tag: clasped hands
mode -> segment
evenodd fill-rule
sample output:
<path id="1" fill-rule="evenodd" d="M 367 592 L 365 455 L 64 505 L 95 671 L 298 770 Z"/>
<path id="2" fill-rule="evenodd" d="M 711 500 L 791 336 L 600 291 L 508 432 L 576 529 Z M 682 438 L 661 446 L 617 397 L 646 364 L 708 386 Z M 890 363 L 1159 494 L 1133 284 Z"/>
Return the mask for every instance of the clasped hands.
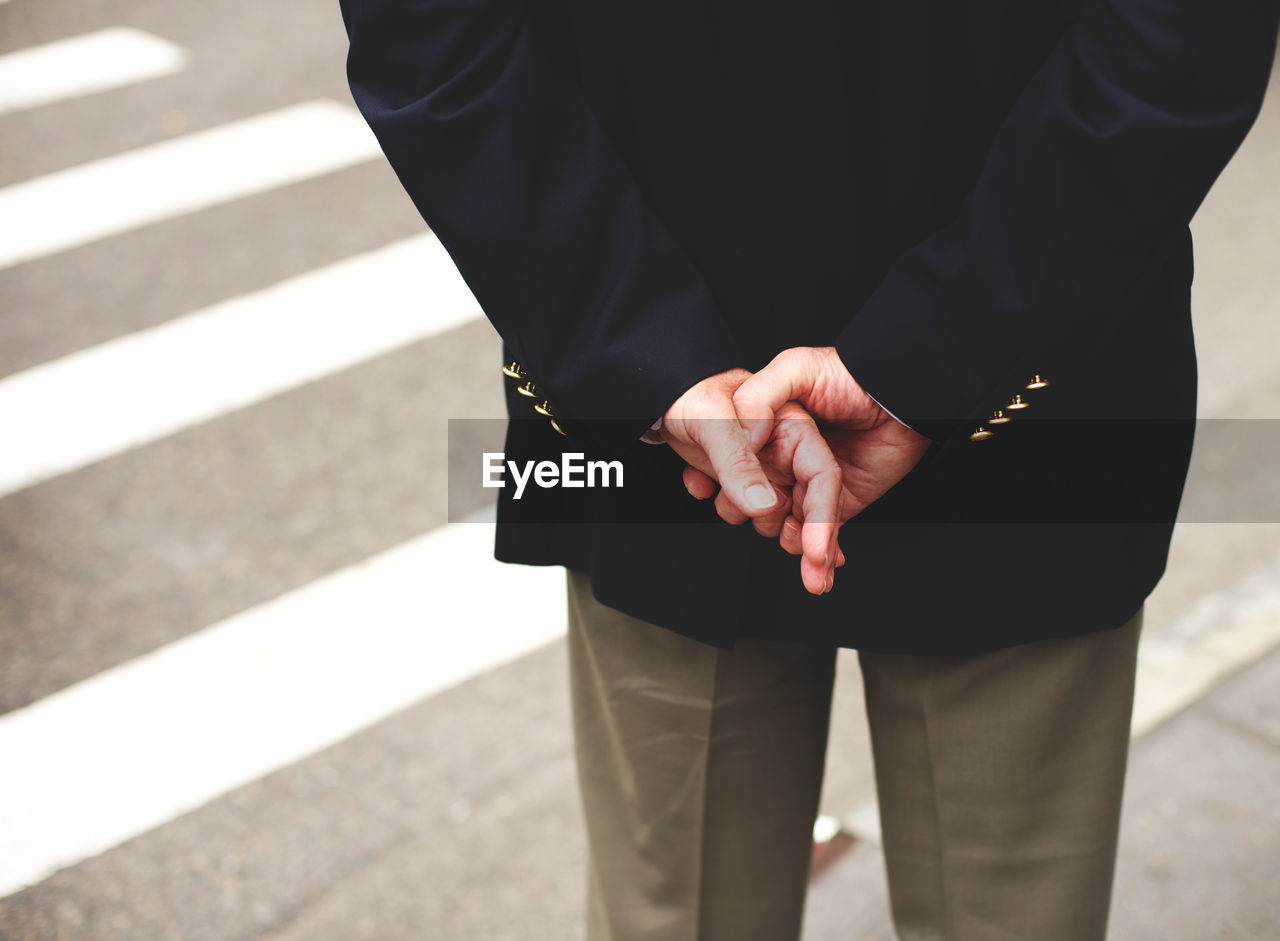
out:
<path id="1" fill-rule="evenodd" d="M 798 347 L 783 351 L 758 373 L 736 368 L 707 378 L 687 390 L 663 415 L 661 436 L 686 462 L 684 484 L 695 499 L 714 499 L 718 516 L 734 525 L 750 522 L 761 535 L 778 539 L 784 551 L 801 556 L 801 576 L 807 591 L 817 595 L 830 590 L 844 558 L 838 544 L 838 528 L 889 490 L 920 461 L 930 441 L 893 418 L 861 388 L 832 347 Z"/>

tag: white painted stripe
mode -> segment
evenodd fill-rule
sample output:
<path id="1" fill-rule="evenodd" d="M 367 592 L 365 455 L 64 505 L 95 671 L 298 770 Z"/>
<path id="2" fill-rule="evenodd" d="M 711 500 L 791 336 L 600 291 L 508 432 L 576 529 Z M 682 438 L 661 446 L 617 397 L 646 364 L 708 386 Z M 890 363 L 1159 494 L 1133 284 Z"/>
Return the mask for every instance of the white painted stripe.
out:
<path id="1" fill-rule="evenodd" d="M 185 66 L 186 57 L 182 49 L 167 41 L 135 29 L 112 28 L 57 41 L 0 56 L 0 114 L 48 104 L 61 100 L 119 87 L 177 72 Z"/>
<path id="2" fill-rule="evenodd" d="M 480 317 L 478 305 L 440 244 L 432 235 L 423 235 L 287 280 L 274 286 L 75 353 L 0 380 L 0 496 L 107 457 L 413 342 Z"/>
<path id="3" fill-rule="evenodd" d="M 428 696 L 562 636 L 566 621 L 563 570 L 505 565 L 492 560 L 493 527 L 478 522 L 449 525 L 82 682 L 0 718 L 0 749 L 5 769 L 0 786 L 0 893 L 8 894 L 159 825 L 233 789 L 316 752 Z M 506 598 L 522 598 L 520 617 L 510 617 Z"/>
<path id="4" fill-rule="evenodd" d="M 35 259 L 146 225 L 340 169 L 379 156 L 380 150 L 366 123 L 352 107 L 316 100 L 107 158 L 0 189 L 0 268 Z"/>
<path id="5" fill-rule="evenodd" d="M 1280 556 L 1276 556 L 1253 569 L 1225 589 L 1202 598 L 1171 624 L 1161 626 L 1159 632 L 1143 638 L 1139 650 L 1139 663 L 1132 730 L 1135 736 L 1142 736 L 1202 697 L 1234 672 L 1264 656 L 1280 643 Z"/>

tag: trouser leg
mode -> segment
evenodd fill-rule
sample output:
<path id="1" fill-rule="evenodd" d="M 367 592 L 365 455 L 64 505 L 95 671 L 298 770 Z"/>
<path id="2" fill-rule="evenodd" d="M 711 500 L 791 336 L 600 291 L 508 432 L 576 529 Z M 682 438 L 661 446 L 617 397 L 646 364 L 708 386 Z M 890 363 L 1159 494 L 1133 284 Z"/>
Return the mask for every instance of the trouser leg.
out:
<path id="1" fill-rule="evenodd" d="M 575 743 L 589 848 L 588 937 L 595 941 L 785 941 L 798 938 L 824 761 L 835 658 L 834 649 L 751 640 L 726 653 L 605 607 L 593 599 L 586 575 L 569 574 L 569 657 Z"/>
<path id="2" fill-rule="evenodd" d="M 901 941 L 1094 941 L 1105 936 L 1116 850 L 1142 612 L 1124 627 L 1079 637 L 1041 642 L 971 657 L 860 656 L 872 740 L 893 916 Z"/>

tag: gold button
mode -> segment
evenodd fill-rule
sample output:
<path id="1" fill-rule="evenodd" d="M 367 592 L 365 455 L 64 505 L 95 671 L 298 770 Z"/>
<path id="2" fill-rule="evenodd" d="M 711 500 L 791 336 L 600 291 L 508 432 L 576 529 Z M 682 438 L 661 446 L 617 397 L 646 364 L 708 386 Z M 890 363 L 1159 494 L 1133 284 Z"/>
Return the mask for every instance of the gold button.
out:
<path id="1" fill-rule="evenodd" d="M 1005 406 L 1006 409 L 1011 410 L 1017 410 L 1029 407 L 1029 403 L 1023 401 L 1021 395 L 1015 395 L 1011 401 Z"/>
<path id="2" fill-rule="evenodd" d="M 1001 424 L 1010 422 L 1012 420 L 1011 416 L 1005 415 L 1002 410 L 996 410 L 987 421 L 990 424 Z"/>
<path id="3" fill-rule="evenodd" d="M 521 380 L 526 378 L 527 374 L 523 367 L 516 361 L 512 361 L 510 364 L 504 365 L 503 370 L 504 375 L 510 378 Z"/>
<path id="4" fill-rule="evenodd" d="M 562 429 L 554 418 L 551 418 L 549 422 L 552 428 L 557 432 L 562 435 L 567 435 L 567 433 Z"/>
<path id="5" fill-rule="evenodd" d="M 1028 390 L 1040 389 L 1048 386 L 1049 382 L 1038 374 L 1033 377 L 1033 379 L 1025 385 Z"/>
<path id="6" fill-rule="evenodd" d="M 539 396 L 538 392 L 535 385 L 532 381 L 527 381 L 517 387 L 517 391 L 522 395 L 528 397 L 535 398 Z"/>
<path id="7" fill-rule="evenodd" d="M 554 415 L 551 409 L 548 401 L 545 400 L 534 405 L 534 409 L 537 413 L 552 419 Z"/>
<path id="8" fill-rule="evenodd" d="M 983 427 L 979 427 L 969 435 L 969 440 L 976 442 L 986 440 L 995 436 L 993 432 Z"/>

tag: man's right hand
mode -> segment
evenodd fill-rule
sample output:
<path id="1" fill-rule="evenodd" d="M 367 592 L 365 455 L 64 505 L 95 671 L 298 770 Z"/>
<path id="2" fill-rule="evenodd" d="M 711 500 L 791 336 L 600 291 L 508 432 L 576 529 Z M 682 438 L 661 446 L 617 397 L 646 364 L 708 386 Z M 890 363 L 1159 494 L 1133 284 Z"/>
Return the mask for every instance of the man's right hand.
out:
<path id="1" fill-rule="evenodd" d="M 662 437 L 701 477 L 686 472 L 686 485 L 695 497 L 706 498 L 712 495 L 703 487 L 707 477 L 717 481 L 721 488 L 716 500 L 717 512 L 729 522 L 738 523 L 751 519 L 756 529 L 766 536 L 779 537 L 789 516 L 804 520 L 800 532 L 795 534 L 795 550 L 803 555 L 802 578 L 808 591 L 818 595 L 830 589 L 842 558 L 836 539 L 841 497 L 841 470 L 813 420 L 799 407 L 785 424 L 786 434 L 776 435 L 775 410 L 769 406 L 735 408 L 734 393 L 752 375 L 744 369 L 735 369 L 706 378 L 683 394 L 663 416 Z M 792 508 L 792 488 L 802 495 L 803 507 Z M 756 453 L 768 443 L 764 464 Z"/>

